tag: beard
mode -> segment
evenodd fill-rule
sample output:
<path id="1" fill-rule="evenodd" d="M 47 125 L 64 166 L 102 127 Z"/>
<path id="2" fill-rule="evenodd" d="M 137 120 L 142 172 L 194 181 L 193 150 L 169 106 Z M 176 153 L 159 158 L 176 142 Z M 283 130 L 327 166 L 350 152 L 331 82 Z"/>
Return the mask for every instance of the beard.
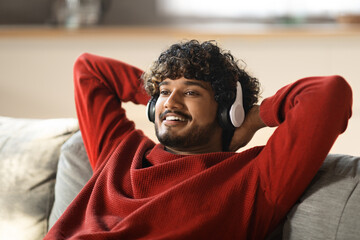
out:
<path id="1" fill-rule="evenodd" d="M 215 130 L 217 125 L 215 122 L 209 124 L 202 127 L 195 126 L 188 130 L 187 133 L 183 133 L 182 135 L 175 133 L 171 130 L 170 126 L 167 131 L 161 134 L 159 132 L 157 124 L 155 124 L 155 132 L 158 139 L 160 143 L 166 147 L 169 147 L 179 149 L 185 149 L 190 147 L 197 146 L 207 143 L 211 137 L 215 134 Z"/>

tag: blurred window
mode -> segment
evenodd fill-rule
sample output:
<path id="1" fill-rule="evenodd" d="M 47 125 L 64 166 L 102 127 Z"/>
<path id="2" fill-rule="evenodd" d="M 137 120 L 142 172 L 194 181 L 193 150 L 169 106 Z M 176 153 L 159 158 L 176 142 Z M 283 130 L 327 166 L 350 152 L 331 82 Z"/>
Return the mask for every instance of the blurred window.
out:
<path id="1" fill-rule="evenodd" d="M 248 18 L 263 19 L 287 17 L 301 17 L 308 18 L 315 17 L 334 18 L 339 15 L 346 14 L 360 14 L 360 0 L 275 0 L 271 1 L 267 0 L 210 0 L 158 0 L 157 4 L 159 12 L 162 14 L 176 18 L 194 17 L 197 18 L 215 18 L 244 19 Z"/>

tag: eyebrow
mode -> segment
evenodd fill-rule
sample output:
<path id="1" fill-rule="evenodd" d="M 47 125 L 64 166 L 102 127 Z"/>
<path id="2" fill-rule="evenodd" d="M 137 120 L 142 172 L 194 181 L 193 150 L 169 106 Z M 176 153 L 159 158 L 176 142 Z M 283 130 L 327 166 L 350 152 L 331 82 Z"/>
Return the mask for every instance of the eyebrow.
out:
<path id="1" fill-rule="evenodd" d="M 198 86 L 206 90 L 209 90 L 209 88 L 204 85 L 200 80 L 196 81 L 192 80 L 186 80 L 184 84 L 184 85 L 189 86 Z M 159 83 L 159 87 L 163 85 L 168 85 L 171 83 L 168 81 L 163 81 Z"/>

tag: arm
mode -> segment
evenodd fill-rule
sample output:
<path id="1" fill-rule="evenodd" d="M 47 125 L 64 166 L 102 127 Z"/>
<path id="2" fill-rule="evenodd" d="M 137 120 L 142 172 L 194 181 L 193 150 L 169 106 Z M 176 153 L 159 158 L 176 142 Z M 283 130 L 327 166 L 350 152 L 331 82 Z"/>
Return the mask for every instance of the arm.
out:
<path id="1" fill-rule="evenodd" d="M 273 96 L 263 101 L 260 108 L 260 115 L 265 124 L 272 127 L 278 126 L 262 151 L 256 159 L 261 176 L 261 184 L 268 199 L 274 204 L 278 214 L 274 220 L 278 220 L 285 214 L 301 195 L 317 172 L 339 134 L 345 131 L 349 119 L 351 115 L 352 95 L 351 88 L 344 79 L 338 76 L 316 77 L 302 79 L 281 89 Z"/>
<path id="2" fill-rule="evenodd" d="M 141 70 L 122 62 L 116 60 L 88 54 L 83 54 L 77 60 L 74 66 L 74 80 L 76 109 L 85 146 L 93 169 L 100 165 L 110 151 L 130 132 L 134 129 L 134 123 L 126 118 L 125 111 L 121 106 L 121 102 L 131 101 L 137 104 L 146 104 L 149 98 L 144 91 L 140 80 L 142 72 Z"/>

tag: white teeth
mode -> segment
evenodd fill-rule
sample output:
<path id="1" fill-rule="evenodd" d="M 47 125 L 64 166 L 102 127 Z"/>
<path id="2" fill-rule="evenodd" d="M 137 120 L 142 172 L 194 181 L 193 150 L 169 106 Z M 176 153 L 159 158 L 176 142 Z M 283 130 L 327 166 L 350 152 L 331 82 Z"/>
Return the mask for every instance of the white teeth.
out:
<path id="1" fill-rule="evenodd" d="M 167 115 L 166 120 L 171 121 L 185 121 L 185 119 L 177 117 L 178 116 L 168 116 Z"/>

